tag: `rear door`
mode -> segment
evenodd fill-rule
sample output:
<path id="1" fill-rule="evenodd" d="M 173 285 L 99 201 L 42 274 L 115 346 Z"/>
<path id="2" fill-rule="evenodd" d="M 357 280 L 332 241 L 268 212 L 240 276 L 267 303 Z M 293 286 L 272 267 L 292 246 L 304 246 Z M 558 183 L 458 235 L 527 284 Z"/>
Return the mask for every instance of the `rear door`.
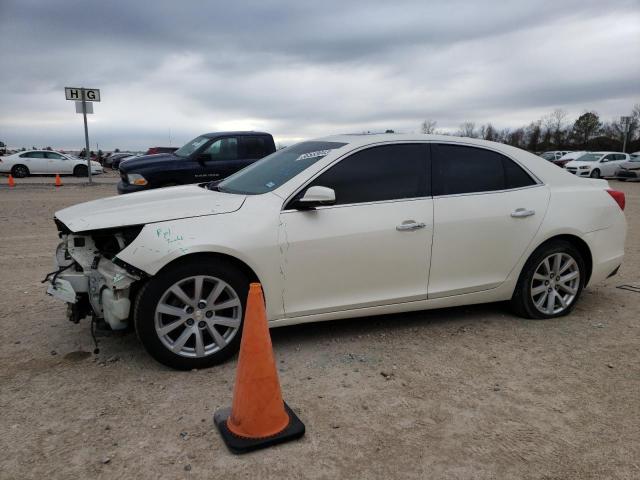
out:
<path id="1" fill-rule="evenodd" d="M 537 182 L 528 172 L 511 159 L 497 152 L 483 148 L 450 144 L 434 144 L 432 148 L 434 208 L 434 230 L 429 285 L 429 299 L 486 290 L 497 287 L 505 280 L 525 251 L 535 235 L 545 214 L 549 198 L 549 192 L 546 186 Z"/>
<path id="2" fill-rule="evenodd" d="M 40 174 L 47 173 L 47 163 L 48 161 L 45 157 L 45 152 L 39 151 L 35 151 L 33 152 L 28 152 L 20 155 L 20 162 L 27 166 L 31 174 Z"/>
<path id="3" fill-rule="evenodd" d="M 250 136 L 240 136 L 240 157 L 237 166 L 237 170 L 239 170 L 262 158 L 271 152 L 271 148 L 267 138 L 258 135 Z"/>

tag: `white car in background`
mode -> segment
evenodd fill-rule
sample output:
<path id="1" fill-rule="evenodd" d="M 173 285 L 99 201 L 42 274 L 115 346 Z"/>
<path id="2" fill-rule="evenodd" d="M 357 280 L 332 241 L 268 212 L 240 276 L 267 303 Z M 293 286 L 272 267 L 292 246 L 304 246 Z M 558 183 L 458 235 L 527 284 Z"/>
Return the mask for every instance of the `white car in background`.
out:
<path id="1" fill-rule="evenodd" d="M 79 177 L 84 177 L 88 175 L 87 161 L 70 155 L 48 150 L 29 150 L 31 151 L 18 152 L 12 155 L 0 158 L 0 173 L 9 173 L 17 178 L 22 178 L 36 174 L 72 174 Z M 98 174 L 103 173 L 103 167 L 97 162 L 91 160 L 92 170 L 92 174 Z"/>
<path id="2" fill-rule="evenodd" d="M 630 160 L 630 156 L 626 153 L 614 152 L 590 152 L 580 157 L 579 159 L 568 162 L 565 166 L 566 170 L 578 176 L 583 177 L 599 178 L 604 177 L 614 177 L 621 164 Z"/>
<path id="3" fill-rule="evenodd" d="M 548 151 L 538 155 L 546 160 L 553 162 L 560 159 L 560 158 L 568 153 L 570 153 L 570 151 Z"/>
<path id="4" fill-rule="evenodd" d="M 238 350 L 249 283 L 261 282 L 271 327 L 310 322 L 509 300 L 516 313 L 526 318 L 554 318 L 572 311 L 584 287 L 614 275 L 622 263 L 626 231 L 623 192 L 611 190 L 605 180 L 579 179 L 538 156 L 510 146 L 476 139 L 429 135 L 337 135 L 304 142 L 279 150 L 220 182 L 163 188 L 91 201 L 55 212 L 55 218 L 61 241 L 55 255 L 58 270 L 49 276 L 48 293 L 67 303 L 71 321 L 94 315 L 117 330 L 133 324 L 146 350 L 159 361 L 174 368 L 188 369 L 212 366 Z"/>

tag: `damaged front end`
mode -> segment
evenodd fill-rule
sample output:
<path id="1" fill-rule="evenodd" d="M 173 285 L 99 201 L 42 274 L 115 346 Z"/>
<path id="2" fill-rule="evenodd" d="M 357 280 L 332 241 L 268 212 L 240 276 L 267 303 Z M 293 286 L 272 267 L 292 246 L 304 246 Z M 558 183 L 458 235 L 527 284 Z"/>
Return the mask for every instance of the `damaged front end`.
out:
<path id="1" fill-rule="evenodd" d="M 56 250 L 55 259 L 55 270 L 47 275 L 43 282 L 49 282 L 47 293 L 58 299 L 67 303 L 68 319 L 76 323 L 88 315 L 103 321 L 114 330 L 122 330 L 128 327 L 134 293 L 145 274 L 119 260 L 116 255 L 132 242 L 142 230 L 143 225 L 72 233 L 60 220 L 55 219 L 61 241 Z"/>

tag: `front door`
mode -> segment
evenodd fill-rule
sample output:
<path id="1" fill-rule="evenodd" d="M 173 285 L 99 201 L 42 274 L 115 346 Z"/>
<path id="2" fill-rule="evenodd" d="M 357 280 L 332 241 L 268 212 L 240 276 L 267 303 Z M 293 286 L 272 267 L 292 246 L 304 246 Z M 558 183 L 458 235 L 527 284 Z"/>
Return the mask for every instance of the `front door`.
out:
<path id="1" fill-rule="evenodd" d="M 292 317 L 426 299 L 432 235 L 433 206 L 430 191 L 428 147 L 424 144 L 394 144 L 368 148 L 348 156 L 321 173 L 293 198 L 301 196 L 308 187 L 317 185 L 332 188 L 336 195 L 336 204 L 309 211 L 294 210 L 286 204 L 282 212 L 279 238 L 282 255 L 283 299 L 286 317 Z"/>
<path id="2" fill-rule="evenodd" d="M 537 183 L 525 170 L 512 160 L 494 151 L 481 148 L 451 144 L 437 144 L 432 146 L 434 186 L 434 233 L 429 285 L 429 299 L 486 290 L 499 286 L 514 268 L 534 237 L 544 217 L 549 199 L 549 192 L 546 186 Z"/>
<path id="3" fill-rule="evenodd" d="M 68 174 L 72 173 L 72 162 L 62 155 L 55 152 L 46 152 L 47 161 L 46 168 L 46 173 L 59 174 Z"/>
<path id="4" fill-rule="evenodd" d="M 238 138 L 234 137 L 225 137 L 213 141 L 201 154 L 201 160 L 194 173 L 195 177 L 194 182 L 205 181 L 220 180 L 240 169 L 239 162 L 239 146 Z"/>

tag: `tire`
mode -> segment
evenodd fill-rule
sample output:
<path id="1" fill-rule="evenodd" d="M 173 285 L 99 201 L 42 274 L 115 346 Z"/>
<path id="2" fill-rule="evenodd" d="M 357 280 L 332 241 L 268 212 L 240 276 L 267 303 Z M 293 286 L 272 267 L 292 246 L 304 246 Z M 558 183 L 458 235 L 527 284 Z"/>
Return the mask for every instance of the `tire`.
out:
<path id="1" fill-rule="evenodd" d="M 155 276 L 142 288 L 137 297 L 134 309 L 134 323 L 138 337 L 149 354 L 157 361 L 171 368 L 182 370 L 206 368 L 221 363 L 236 353 L 239 348 L 247 296 L 249 288 L 249 280 L 243 272 L 228 262 L 204 260 L 200 257 L 185 260 L 169 267 Z M 202 278 L 200 299 L 194 297 L 198 280 Z M 238 305 L 219 310 L 212 306 L 232 303 Z M 176 291 L 177 285 L 186 296 L 179 297 L 170 290 Z M 212 332 L 212 327 L 219 334 L 216 338 Z M 212 300 L 217 288 L 221 292 Z M 204 307 L 198 301 L 212 304 Z M 200 350 L 198 353 L 198 339 L 200 339 Z M 179 351 L 171 351 L 172 346 Z"/>
<path id="2" fill-rule="evenodd" d="M 595 169 L 591 172 L 590 177 L 593 178 L 600 178 L 600 173 L 599 169 Z"/>
<path id="3" fill-rule="evenodd" d="M 24 178 L 30 175 L 30 172 L 28 168 L 24 165 L 18 164 L 20 165 L 16 165 L 11 169 L 11 173 L 13 177 L 18 178 Z"/>
<path id="4" fill-rule="evenodd" d="M 573 309 L 578 301 L 584 286 L 587 272 L 584 259 L 576 247 L 568 241 L 562 240 L 553 240 L 540 246 L 530 257 L 523 268 L 511 301 L 511 305 L 516 314 L 522 317 L 532 319 L 546 319 L 559 317 L 569 314 Z M 555 266 L 554 261 L 557 255 L 560 255 L 562 277 L 553 271 Z M 547 270 L 546 275 L 543 263 L 551 257 L 549 265 L 554 276 Z M 567 278 L 577 271 L 577 277 L 560 283 L 558 279 Z M 571 266 L 567 270 L 564 262 L 568 262 Z M 542 300 L 542 307 L 535 305 Z M 549 301 L 549 292 L 554 296 Z M 561 296 L 567 307 L 562 305 Z M 570 264 L 569 259 L 573 259 L 574 263 Z M 553 305 L 549 308 L 551 301 Z"/>
<path id="5" fill-rule="evenodd" d="M 81 165 L 79 165 L 75 167 L 73 171 L 73 175 L 76 177 L 87 177 L 88 175 L 88 170 L 87 166 Z"/>

